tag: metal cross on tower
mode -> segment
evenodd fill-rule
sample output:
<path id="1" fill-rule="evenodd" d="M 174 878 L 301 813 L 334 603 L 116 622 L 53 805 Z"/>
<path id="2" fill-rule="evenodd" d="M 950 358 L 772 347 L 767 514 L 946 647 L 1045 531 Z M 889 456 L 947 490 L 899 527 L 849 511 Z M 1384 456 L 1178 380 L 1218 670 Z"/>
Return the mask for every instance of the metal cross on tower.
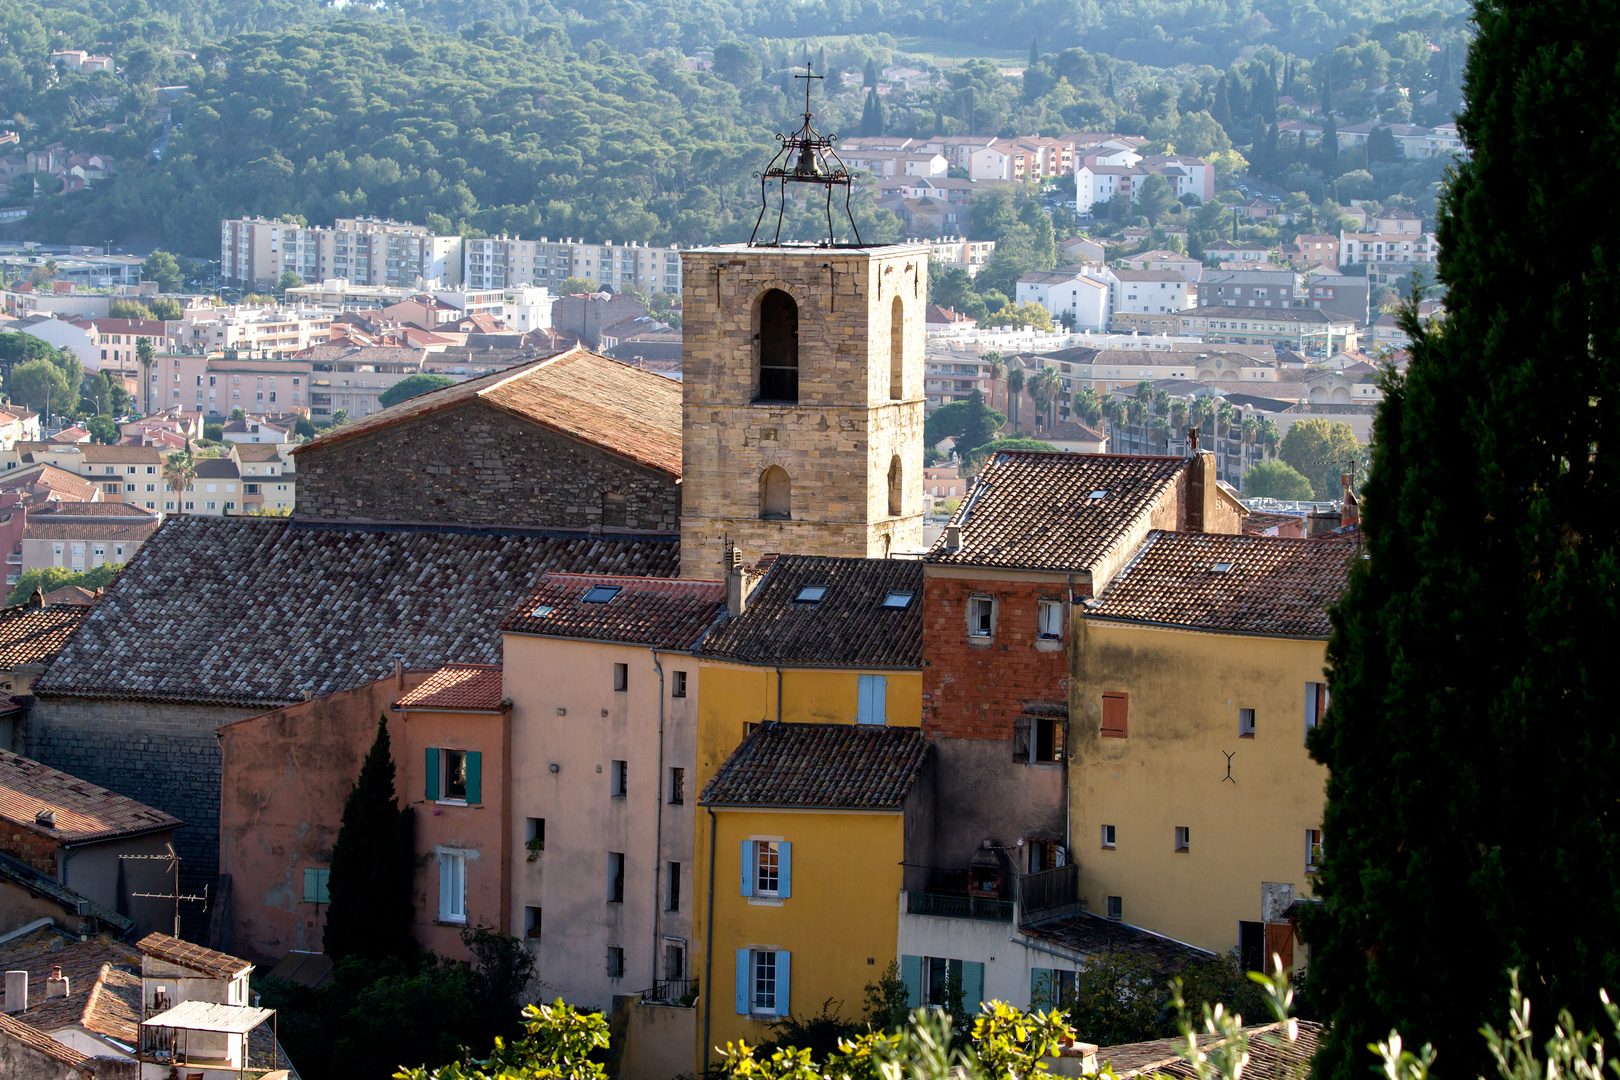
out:
<path id="1" fill-rule="evenodd" d="M 820 185 L 826 189 L 825 197 L 827 236 L 819 244 L 824 247 L 838 246 L 834 230 L 831 208 L 833 189 L 844 188 L 844 208 L 858 247 L 862 243 L 850 207 L 853 177 L 834 148 L 836 133 L 821 134 L 814 129 L 810 98 L 812 81 L 826 77 L 814 74 L 812 64 L 807 60 L 807 74 L 793 77 L 805 81 L 805 104 L 802 126 L 790 135 L 776 134 L 780 147 L 763 173 L 756 174 L 761 180 L 761 207 L 749 244 L 755 246 L 778 246 L 785 211 L 786 185 L 792 183 Z M 774 235 L 767 245 L 758 240 L 759 230 L 768 206 L 767 186 L 774 179 L 779 185 L 778 216 Z"/>

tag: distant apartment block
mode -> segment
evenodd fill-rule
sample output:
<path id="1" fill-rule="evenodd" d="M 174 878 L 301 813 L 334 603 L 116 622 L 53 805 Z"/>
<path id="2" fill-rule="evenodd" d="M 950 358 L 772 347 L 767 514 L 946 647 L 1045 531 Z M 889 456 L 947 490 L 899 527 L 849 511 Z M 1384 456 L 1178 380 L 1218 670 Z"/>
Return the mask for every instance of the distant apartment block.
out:
<path id="1" fill-rule="evenodd" d="M 182 351 L 203 353 L 233 350 L 285 358 L 310 346 L 328 341 L 334 316 L 329 310 L 232 306 L 227 308 L 197 309 L 189 312 L 179 332 L 177 346 Z"/>
<path id="2" fill-rule="evenodd" d="M 464 244 L 460 236 L 435 236 L 425 226 L 371 218 L 336 219 L 332 226 L 304 227 L 296 223 L 255 218 L 221 221 L 221 278 L 226 284 L 243 289 L 267 289 L 275 286 L 284 272 L 293 271 L 307 283 L 339 278 L 358 285 L 418 288 L 435 282 L 451 287 L 461 283 Z"/>
<path id="3" fill-rule="evenodd" d="M 656 247 L 633 242 L 589 244 L 573 238 L 526 240 L 519 238 L 501 237 L 466 241 L 464 279 L 468 289 L 508 289 L 522 286 L 548 287 L 555 293 L 562 280 L 572 276 L 589 280 L 605 290 L 619 292 L 632 289 L 643 294 L 661 291 L 678 295 L 681 289 L 680 246 Z"/>

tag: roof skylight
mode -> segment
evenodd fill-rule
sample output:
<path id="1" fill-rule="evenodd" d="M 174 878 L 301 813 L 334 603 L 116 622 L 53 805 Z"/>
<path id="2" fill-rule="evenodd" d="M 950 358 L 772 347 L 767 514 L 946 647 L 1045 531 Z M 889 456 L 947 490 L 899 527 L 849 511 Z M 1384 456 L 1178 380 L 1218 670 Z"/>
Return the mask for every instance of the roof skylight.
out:
<path id="1" fill-rule="evenodd" d="M 881 605 L 885 608 L 902 609 L 908 608 L 915 594 L 910 591 L 890 591 Z"/>
<path id="2" fill-rule="evenodd" d="M 532 610 L 531 617 L 541 618 L 549 616 L 554 610 L 554 606 L 545 605 L 541 605 Z"/>
<path id="3" fill-rule="evenodd" d="M 1211 568 L 1211 573 L 1223 574 L 1231 571 L 1233 564 L 1229 562 L 1217 562 Z"/>
<path id="4" fill-rule="evenodd" d="M 599 585 L 593 587 L 586 592 L 582 599 L 584 603 L 605 604 L 615 598 L 622 590 L 621 586 Z"/>
<path id="5" fill-rule="evenodd" d="M 795 597 L 795 602 L 800 603 L 813 604 L 818 602 L 825 596 L 829 587 L 821 585 L 805 585 L 799 590 Z"/>

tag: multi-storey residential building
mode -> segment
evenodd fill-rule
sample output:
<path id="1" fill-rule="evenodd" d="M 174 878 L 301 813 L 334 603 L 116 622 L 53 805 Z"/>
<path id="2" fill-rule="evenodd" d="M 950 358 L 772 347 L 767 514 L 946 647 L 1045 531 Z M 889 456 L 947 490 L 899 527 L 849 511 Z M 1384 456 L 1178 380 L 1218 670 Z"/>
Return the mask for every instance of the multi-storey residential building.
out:
<path id="1" fill-rule="evenodd" d="M 221 223 L 221 278 L 232 286 L 245 289 L 273 287 L 287 270 L 297 273 L 306 283 L 340 278 L 359 285 L 420 287 L 427 283 L 460 284 L 462 268 L 462 239 L 458 236 L 435 236 L 424 226 L 371 218 L 337 219 L 332 226 L 305 227 L 293 222 L 252 219 L 227 219 Z"/>
<path id="2" fill-rule="evenodd" d="M 522 286 L 556 286 L 569 276 L 583 278 L 613 292 L 627 291 L 680 293 L 681 283 L 680 247 L 651 247 L 634 242 L 627 244 L 588 244 L 573 238 L 527 240 L 505 237 L 467 241 L 465 279 L 468 288 L 513 289 Z"/>
<path id="3" fill-rule="evenodd" d="M 923 238 L 907 239 L 906 243 L 920 243 L 929 246 L 931 260 L 940 262 L 945 268 L 963 268 L 974 276 L 994 253 L 995 240 L 968 240 L 958 236 L 933 239 Z"/>
<path id="4" fill-rule="evenodd" d="M 173 352 L 183 341 L 183 323 L 178 321 L 115 319 L 92 319 L 93 346 L 99 353 L 98 362 L 102 367 L 133 370 L 138 364 L 137 345 L 142 338 L 148 340 L 157 354 Z"/>
<path id="5" fill-rule="evenodd" d="M 127 562 L 158 527 L 161 515 L 136 505 L 108 501 L 86 502 L 52 501 L 32 508 L 18 505 L 11 514 L 22 517 L 14 551 L 19 561 L 7 564 L 8 578 L 13 585 L 17 575 L 33 570 L 52 567 L 81 572 L 109 563 L 121 565 Z"/>
<path id="6" fill-rule="evenodd" d="M 1072 327 L 1079 330 L 1102 331 L 1109 327 L 1115 303 L 1107 278 L 1113 277 L 1112 272 L 1100 268 L 1094 271 L 1083 267 L 1070 267 L 1027 274 L 1016 282 L 1015 299 L 1018 303 L 1034 302 L 1042 306 L 1057 320 L 1067 315 L 1072 319 Z"/>
<path id="7" fill-rule="evenodd" d="M 290 444 L 236 443 L 231 448 L 229 458 L 235 462 L 242 485 L 240 505 L 244 513 L 265 511 L 291 511 L 296 505 L 296 477 Z"/>
<path id="8" fill-rule="evenodd" d="M 1167 332 L 1176 329 L 1169 320 L 1177 313 L 1193 306 L 1193 287 L 1182 273 L 1169 269 L 1136 270 L 1120 268 L 1110 272 L 1112 279 L 1112 328 L 1116 330 L 1134 329 Z"/>
<path id="9" fill-rule="evenodd" d="M 1181 313 L 1178 319 L 1180 333 L 1198 335 L 1206 342 L 1227 342 L 1278 345 L 1325 356 L 1338 349 L 1349 351 L 1356 348 L 1359 323 L 1353 319 L 1314 309 L 1263 309 L 1220 305 L 1194 308 Z"/>
<path id="10" fill-rule="evenodd" d="M 284 358 L 330 338 L 333 315 L 330 311 L 314 309 L 251 307 L 233 305 L 227 308 L 199 309 L 187 313 L 187 318 L 179 333 L 179 347 L 184 350 L 204 353 L 230 350 L 271 355 Z"/>
<path id="11" fill-rule="evenodd" d="M 150 412 L 173 408 L 214 417 L 228 416 L 237 408 L 256 415 L 306 410 L 312 407 L 312 364 L 307 360 L 273 359 L 230 359 L 217 355 L 179 354 L 159 357 L 149 375 Z M 415 356 L 414 350 L 395 350 Z"/>

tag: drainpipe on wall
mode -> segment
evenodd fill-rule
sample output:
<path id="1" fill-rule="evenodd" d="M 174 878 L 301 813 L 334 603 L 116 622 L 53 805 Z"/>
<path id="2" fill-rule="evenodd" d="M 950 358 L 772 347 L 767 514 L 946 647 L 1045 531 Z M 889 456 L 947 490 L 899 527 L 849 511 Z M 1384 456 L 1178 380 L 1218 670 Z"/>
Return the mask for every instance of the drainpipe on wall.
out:
<path id="1" fill-rule="evenodd" d="M 664 674 L 655 647 L 648 647 L 658 676 L 658 743 L 657 802 L 655 814 L 655 850 L 652 961 L 651 970 L 652 976 L 651 985 L 656 986 L 661 935 L 661 870 L 663 865 L 661 840 L 662 830 L 662 807 L 664 803 L 663 781 L 664 777 L 664 730 L 665 716 L 664 693 Z"/>
<path id="2" fill-rule="evenodd" d="M 713 939 L 715 935 L 713 922 L 715 847 L 717 819 L 711 806 L 707 810 L 710 820 L 710 827 L 708 857 L 709 866 L 708 881 L 707 917 L 705 931 L 705 965 L 701 991 L 704 1007 L 702 1042 L 702 1067 L 705 1077 L 709 1072 L 710 1018 L 714 994 L 712 977 Z"/>

